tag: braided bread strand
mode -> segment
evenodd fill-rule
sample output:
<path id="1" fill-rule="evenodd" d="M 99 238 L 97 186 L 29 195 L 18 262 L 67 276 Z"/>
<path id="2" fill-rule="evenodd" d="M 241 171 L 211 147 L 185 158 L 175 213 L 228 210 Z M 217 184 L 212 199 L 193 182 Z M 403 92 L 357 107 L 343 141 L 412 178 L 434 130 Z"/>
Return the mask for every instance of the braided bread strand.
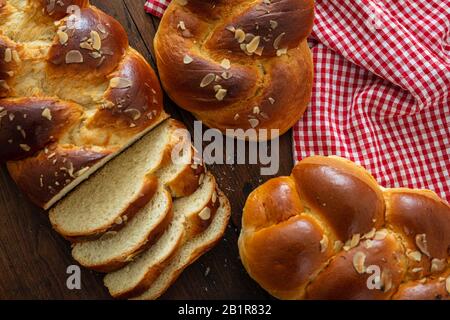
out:
<path id="1" fill-rule="evenodd" d="M 272 179 L 255 190 L 249 197 L 244 208 L 239 246 L 241 259 L 250 276 L 275 297 L 282 299 L 450 299 L 450 206 L 431 191 L 401 188 L 395 189 L 382 189 L 366 170 L 343 158 L 314 156 L 303 160 L 296 165 L 291 176 Z"/>
<path id="2" fill-rule="evenodd" d="M 155 73 L 141 55 L 129 46 L 126 33 L 120 23 L 93 6 L 86 0 L 0 0 L 0 145 L 0 160 L 7 161 L 11 176 L 32 201 L 43 208 L 49 207 L 104 163 L 167 117 L 162 108 L 162 93 Z"/>

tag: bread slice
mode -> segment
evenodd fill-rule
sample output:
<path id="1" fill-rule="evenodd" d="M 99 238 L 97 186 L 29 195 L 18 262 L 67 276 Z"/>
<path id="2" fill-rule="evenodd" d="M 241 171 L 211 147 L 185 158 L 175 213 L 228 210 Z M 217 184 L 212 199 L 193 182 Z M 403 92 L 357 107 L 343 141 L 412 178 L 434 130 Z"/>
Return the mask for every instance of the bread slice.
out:
<path id="1" fill-rule="evenodd" d="M 171 257 L 187 238 L 188 232 L 186 223 L 186 219 L 196 216 L 211 205 L 216 195 L 216 184 L 215 179 L 211 174 L 207 173 L 201 185 L 192 195 L 175 200 L 173 206 L 174 218 L 168 228 L 158 241 L 133 261 L 123 268 L 105 276 L 104 283 L 113 297 L 120 298 L 126 298 L 137 295 L 144 292 L 161 273 Z"/>
<path id="2" fill-rule="evenodd" d="M 114 231 L 108 232 L 99 239 L 77 243 L 73 246 L 72 255 L 80 264 L 88 268 L 101 272 L 109 272 L 117 269 L 123 266 L 155 239 L 162 234 L 172 220 L 172 199 L 169 193 L 164 186 L 160 186 L 154 196 L 146 206 L 140 210 L 132 220 L 126 223 L 124 227 L 118 231 Z"/>
<path id="3" fill-rule="evenodd" d="M 129 220 L 144 206 L 150 201 L 157 187 L 155 177 L 163 184 L 173 185 L 186 191 L 185 193 L 193 192 L 198 185 L 198 180 L 201 174 L 201 168 L 191 168 L 190 162 L 193 156 L 193 150 L 184 153 L 184 164 L 175 164 L 171 163 L 172 150 L 179 141 L 178 131 L 184 129 L 183 125 L 174 120 L 167 120 L 146 136 L 100 170 L 86 182 L 60 202 L 51 210 L 49 216 L 54 229 L 69 240 L 78 241 L 97 236 L 113 228 L 120 227 L 123 220 Z M 183 187 L 188 184 L 194 186 Z M 179 177 L 183 177 L 182 182 Z"/>
<path id="4" fill-rule="evenodd" d="M 142 300 L 148 300 L 155 299 L 161 296 L 178 277 L 184 269 L 194 262 L 199 257 L 216 244 L 220 239 L 224 233 L 230 217 L 231 211 L 228 199 L 219 191 L 219 199 L 220 205 L 215 215 L 211 224 L 206 231 L 187 241 L 175 254 L 159 276 L 151 285 L 148 290 L 133 299 Z"/>

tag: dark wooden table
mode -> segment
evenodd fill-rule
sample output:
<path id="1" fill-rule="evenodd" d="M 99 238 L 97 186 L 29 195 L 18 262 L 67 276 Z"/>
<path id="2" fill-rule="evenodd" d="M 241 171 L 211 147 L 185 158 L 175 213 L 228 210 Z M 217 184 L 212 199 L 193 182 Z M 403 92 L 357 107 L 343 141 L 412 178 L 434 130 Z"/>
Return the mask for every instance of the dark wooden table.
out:
<path id="1" fill-rule="evenodd" d="M 45 212 L 34 206 L 21 194 L 10 178 L 3 165 L 0 171 L 0 299 L 111 299 L 102 282 L 102 275 L 82 268 L 82 290 L 69 290 L 66 286 L 67 275 L 66 268 L 76 262 L 71 257 L 69 244 L 52 230 Z M 240 226 L 241 212 L 247 196 L 251 191 L 263 182 L 271 178 L 270 176 L 260 176 L 260 165 L 214 165 L 209 167 L 218 179 L 220 186 L 230 199 L 232 206 L 232 219 L 223 240 L 214 248 L 186 270 L 162 298 L 167 299 L 265 299 L 270 298 L 246 273 L 239 259 L 237 244 Z M 131 45 L 135 48 L 155 67 L 153 51 L 153 38 L 158 26 L 159 21 L 145 13 L 143 9 L 144 0 L 92 0 L 91 2 L 120 21 L 128 33 Z M 291 134 L 289 132 L 280 139 L 280 169 L 278 175 L 288 175 L 292 168 Z M 165 108 L 173 117 L 182 121 L 192 130 L 194 118 L 187 112 L 180 109 L 166 95 L 165 100 Z"/>

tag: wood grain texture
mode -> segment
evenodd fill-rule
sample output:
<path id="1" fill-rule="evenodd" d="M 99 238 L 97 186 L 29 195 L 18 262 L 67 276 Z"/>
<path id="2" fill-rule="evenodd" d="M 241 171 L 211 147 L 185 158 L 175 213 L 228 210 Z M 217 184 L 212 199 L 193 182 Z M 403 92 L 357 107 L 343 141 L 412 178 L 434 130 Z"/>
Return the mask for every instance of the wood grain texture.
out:
<path id="1" fill-rule="evenodd" d="M 67 275 L 66 270 L 69 265 L 76 264 L 70 254 L 70 245 L 52 230 L 45 212 L 34 206 L 21 194 L 8 175 L 3 164 L 0 170 L 0 299 L 111 299 L 102 282 L 103 275 L 82 268 L 82 290 L 69 290 L 66 286 Z M 242 208 L 249 193 L 259 185 L 273 177 L 260 175 L 260 165 L 215 165 L 208 167 L 217 178 L 220 186 L 229 198 L 232 206 L 232 218 L 224 238 L 218 245 L 186 270 L 161 299 L 265 299 L 270 298 L 246 273 L 239 259 L 237 245 Z M 92 0 L 91 2 L 120 21 L 127 31 L 131 44 L 156 68 L 153 56 L 153 38 L 159 21 L 143 11 L 144 0 Z M 280 169 L 278 175 L 289 175 L 292 168 L 291 132 L 280 138 Z M 175 118 L 183 121 L 192 132 L 194 120 L 193 116 L 178 107 L 165 95 L 165 109 Z"/>

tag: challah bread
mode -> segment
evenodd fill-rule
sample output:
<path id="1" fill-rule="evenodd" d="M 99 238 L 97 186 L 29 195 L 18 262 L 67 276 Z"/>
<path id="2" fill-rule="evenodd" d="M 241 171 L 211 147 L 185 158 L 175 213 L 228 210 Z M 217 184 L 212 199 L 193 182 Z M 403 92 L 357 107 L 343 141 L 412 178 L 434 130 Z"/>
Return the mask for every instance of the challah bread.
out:
<path id="1" fill-rule="evenodd" d="M 122 221 L 129 221 L 153 197 L 158 184 L 166 185 L 172 195 L 177 197 L 189 195 L 196 190 L 203 171 L 203 166 L 191 167 L 193 155 L 192 148 L 183 148 L 187 150 L 180 158 L 181 164 L 171 163 L 172 150 L 181 143 L 190 143 L 190 141 L 183 142 L 179 132 L 185 132 L 185 126 L 170 118 L 153 130 L 143 138 L 121 154 L 114 161 L 107 164 L 88 180 L 67 196 L 50 210 L 49 216 L 54 229 L 69 240 L 76 241 L 80 238 L 93 237 L 106 231 L 122 225 Z"/>
<path id="2" fill-rule="evenodd" d="M 87 0 L 0 0 L 0 141 L 1 145 L 0 160 L 8 162 L 9 172 L 20 188 L 38 205 L 47 209 L 88 176 L 167 117 L 162 108 L 162 94 L 157 77 L 144 58 L 129 46 L 126 33 L 117 21 L 91 5 Z"/>
<path id="3" fill-rule="evenodd" d="M 272 179 L 252 192 L 244 206 L 239 246 L 241 259 L 247 271 L 263 288 L 276 297 L 283 299 L 450 299 L 449 263 L 450 245 L 450 206 L 430 190 L 386 189 L 380 187 L 372 176 L 364 169 L 342 158 L 314 156 L 303 160 L 294 167 L 291 176 Z"/>
<path id="4" fill-rule="evenodd" d="M 135 296 L 147 290 L 160 274 L 172 256 L 183 243 L 199 233 L 195 233 L 189 232 L 195 224 L 199 227 L 195 229 L 208 229 L 209 223 L 205 228 L 205 224 L 212 222 L 217 206 L 217 200 L 216 185 L 214 177 L 209 173 L 207 173 L 201 185 L 192 195 L 175 200 L 173 204 L 173 213 L 174 217 L 170 225 L 158 241 L 147 250 L 137 257 L 125 267 L 105 276 L 104 282 L 110 293 L 113 297 L 124 298 Z M 188 220 L 194 216 L 199 217 L 199 221 Z"/>
<path id="5" fill-rule="evenodd" d="M 92 227 L 94 221 L 107 221 L 109 210 L 114 210 L 116 204 L 115 197 L 128 197 L 127 189 L 130 189 L 130 183 L 110 184 L 121 171 L 126 175 L 125 181 L 151 181 L 156 189 L 151 195 L 149 202 L 141 201 L 145 205 L 132 215 L 120 215 L 112 224 L 107 235 L 100 238 L 75 244 L 72 252 L 73 256 L 81 265 L 98 271 L 109 272 L 120 268 L 157 239 L 165 230 L 172 220 L 172 196 L 166 182 L 179 182 L 173 185 L 190 183 L 189 189 L 181 186 L 180 190 L 189 190 L 188 195 L 195 191 L 200 183 L 200 179 L 204 180 L 203 166 L 192 167 L 193 155 L 191 143 L 187 141 L 189 148 L 182 148 L 192 152 L 183 152 L 180 165 L 172 161 L 172 153 L 167 154 L 168 160 L 155 171 L 148 171 L 151 157 L 163 158 L 167 156 L 156 156 L 157 153 L 164 154 L 168 151 L 164 148 L 158 150 L 150 147 L 156 140 L 153 131 L 99 171 L 87 184 L 93 200 L 85 207 L 77 206 L 77 199 L 84 199 L 77 189 L 53 209 L 52 213 L 59 218 L 60 223 L 58 233 L 67 221 L 73 222 L 73 226 Z M 186 142 L 179 140 L 178 130 L 187 131 L 180 123 L 174 120 L 167 120 L 154 130 L 156 134 L 161 130 L 170 137 L 165 139 L 159 134 L 160 141 L 170 141 L 170 145 Z M 101 203 L 98 197 L 103 197 L 102 193 L 96 195 L 94 190 L 105 190 L 113 193 L 112 207 L 104 207 L 102 212 L 98 212 L 95 205 L 96 199 Z M 190 168 L 192 179 L 179 180 L 185 177 L 187 172 L 185 167 Z M 81 214 L 83 208 L 91 215 Z M 65 207 L 65 211 L 58 211 L 60 207 Z M 82 191 L 86 183 L 79 187 Z M 57 215 L 63 212 L 63 218 Z M 94 183 L 96 188 L 90 188 Z M 89 197 L 89 192 L 83 195 Z M 89 211 L 91 205 L 95 208 Z M 102 175 L 107 170 L 108 174 Z M 55 220 L 51 218 L 53 225 Z"/>
<path id="6" fill-rule="evenodd" d="M 306 39 L 312 28 L 314 16 L 314 0 L 277 0 L 263 1 L 235 0 L 225 1 L 213 0 L 209 1 L 197 0 L 180 1 L 176 0 L 171 3 L 164 15 L 154 40 L 155 51 L 159 73 L 163 86 L 171 98 L 181 107 L 191 112 L 207 125 L 224 131 L 228 129 L 278 129 L 281 135 L 295 124 L 304 112 L 310 99 L 312 89 L 313 73 L 311 54 Z M 259 135 L 259 139 L 275 138 Z"/>
<path id="7" fill-rule="evenodd" d="M 228 200 L 223 193 L 219 191 L 217 197 L 219 204 L 217 211 L 214 216 L 210 225 L 204 232 L 198 234 L 194 237 L 187 240 L 171 258 L 167 265 L 156 279 L 145 292 L 133 298 L 137 300 L 151 300 L 156 299 L 162 295 L 186 268 L 194 262 L 203 254 L 215 245 L 220 239 L 224 233 L 230 217 L 231 211 L 230 205 Z"/>

